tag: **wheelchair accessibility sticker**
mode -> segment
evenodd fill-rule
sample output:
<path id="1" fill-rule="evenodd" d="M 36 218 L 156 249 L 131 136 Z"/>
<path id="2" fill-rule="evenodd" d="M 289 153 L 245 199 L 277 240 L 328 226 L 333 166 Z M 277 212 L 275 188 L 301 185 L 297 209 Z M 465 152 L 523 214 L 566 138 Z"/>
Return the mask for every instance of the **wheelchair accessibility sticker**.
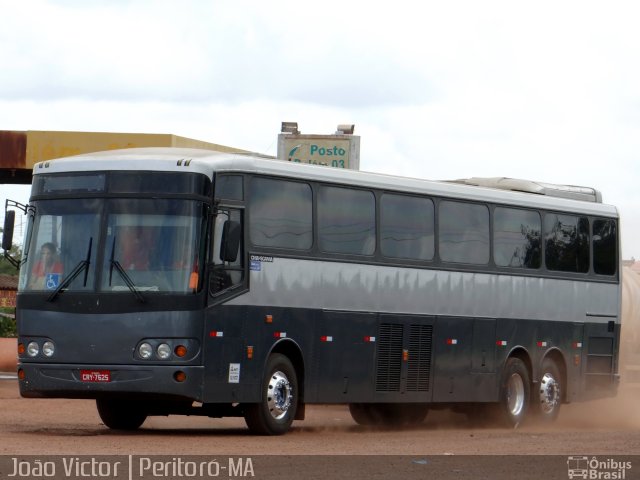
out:
<path id="1" fill-rule="evenodd" d="M 59 286 L 60 282 L 60 276 L 62 276 L 58 273 L 50 273 L 45 275 L 45 288 L 50 290 L 54 290 L 55 289 Z"/>

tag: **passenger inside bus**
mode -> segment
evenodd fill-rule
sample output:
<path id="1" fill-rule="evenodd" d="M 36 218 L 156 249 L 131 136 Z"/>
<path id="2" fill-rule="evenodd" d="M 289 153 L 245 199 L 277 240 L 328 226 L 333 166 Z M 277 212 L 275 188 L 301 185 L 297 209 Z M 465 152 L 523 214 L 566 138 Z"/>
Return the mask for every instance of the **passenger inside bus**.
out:
<path id="1" fill-rule="evenodd" d="M 118 260 L 125 270 L 149 270 L 151 244 L 148 230 L 142 227 L 134 226 L 125 226 L 120 228 L 118 239 Z"/>
<path id="2" fill-rule="evenodd" d="M 40 258 L 34 265 L 32 269 L 29 284 L 29 289 L 54 289 L 58 286 L 63 269 L 63 266 L 58 257 L 56 245 L 50 241 L 42 245 L 40 251 Z"/>

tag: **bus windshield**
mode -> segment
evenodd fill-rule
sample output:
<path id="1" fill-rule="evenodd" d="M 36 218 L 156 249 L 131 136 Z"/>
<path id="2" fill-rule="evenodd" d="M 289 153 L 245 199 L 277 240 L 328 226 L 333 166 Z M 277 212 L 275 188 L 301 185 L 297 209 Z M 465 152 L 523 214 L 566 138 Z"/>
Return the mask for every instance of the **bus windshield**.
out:
<path id="1" fill-rule="evenodd" d="M 129 290 L 132 286 L 137 290 L 150 291 L 189 293 L 197 288 L 191 275 L 198 273 L 198 250 L 202 220 L 202 208 L 198 211 L 197 202 L 162 199 L 128 200 L 109 200 L 107 219 L 104 264 L 100 289 L 104 291 L 116 291 Z"/>
<path id="2" fill-rule="evenodd" d="M 200 245 L 202 227 L 205 218 L 202 203 L 196 201 L 169 199 L 96 199 L 46 200 L 34 202 L 31 239 L 24 257 L 26 264 L 21 273 L 20 287 L 22 291 L 42 291 L 53 292 L 57 290 L 85 292 L 119 292 L 123 291 L 189 293 L 197 289 Z"/>
<path id="3" fill-rule="evenodd" d="M 67 286 L 67 290 L 90 291 L 95 287 L 95 265 L 97 241 L 99 237 L 101 202 L 97 199 L 76 199 L 72 200 L 53 200 L 34 202 L 29 220 L 32 222 L 30 240 L 23 254 L 24 265 L 20 272 L 19 289 L 23 291 L 55 291 L 63 282 L 65 274 L 69 274 L 80 262 L 89 258 L 89 266 Z"/>

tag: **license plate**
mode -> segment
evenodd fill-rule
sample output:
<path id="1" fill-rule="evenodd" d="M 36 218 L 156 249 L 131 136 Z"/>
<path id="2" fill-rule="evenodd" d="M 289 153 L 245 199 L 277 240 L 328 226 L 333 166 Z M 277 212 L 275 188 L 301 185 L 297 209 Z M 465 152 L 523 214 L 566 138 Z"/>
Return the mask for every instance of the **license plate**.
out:
<path id="1" fill-rule="evenodd" d="M 111 382 L 111 372 L 108 370 L 80 370 L 80 377 L 82 382 Z"/>

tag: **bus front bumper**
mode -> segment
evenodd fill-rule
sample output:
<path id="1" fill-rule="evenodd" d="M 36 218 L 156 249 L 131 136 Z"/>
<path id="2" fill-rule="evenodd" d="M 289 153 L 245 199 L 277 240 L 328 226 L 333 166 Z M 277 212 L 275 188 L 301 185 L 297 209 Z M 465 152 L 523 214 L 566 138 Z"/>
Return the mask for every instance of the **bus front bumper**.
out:
<path id="1" fill-rule="evenodd" d="M 56 364 L 18 363 L 19 386 L 21 395 L 28 398 L 98 398 L 105 395 L 134 395 L 179 397 L 201 402 L 202 397 L 204 370 L 203 366 L 157 365 L 134 366 L 126 365 L 78 365 Z"/>

